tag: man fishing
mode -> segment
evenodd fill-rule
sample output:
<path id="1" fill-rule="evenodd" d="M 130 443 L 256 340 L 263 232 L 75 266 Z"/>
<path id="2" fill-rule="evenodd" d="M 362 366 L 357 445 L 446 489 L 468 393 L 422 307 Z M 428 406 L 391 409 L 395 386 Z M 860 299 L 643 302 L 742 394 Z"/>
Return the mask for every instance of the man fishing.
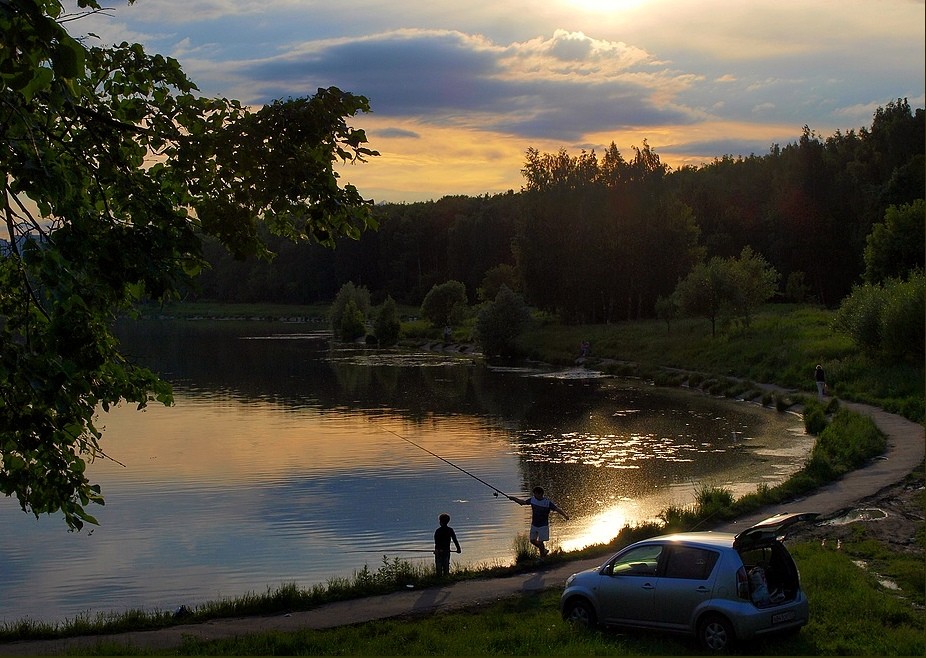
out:
<path id="1" fill-rule="evenodd" d="M 549 552 L 544 543 L 550 539 L 549 524 L 549 516 L 551 511 L 555 511 L 565 519 L 569 519 L 568 514 L 556 505 L 552 500 L 545 498 L 543 488 L 538 486 L 533 489 L 533 496 L 529 499 L 522 499 L 508 495 L 508 499 L 523 506 L 530 505 L 532 510 L 532 514 L 529 539 L 531 544 L 538 548 L 541 557 L 545 557 Z"/>

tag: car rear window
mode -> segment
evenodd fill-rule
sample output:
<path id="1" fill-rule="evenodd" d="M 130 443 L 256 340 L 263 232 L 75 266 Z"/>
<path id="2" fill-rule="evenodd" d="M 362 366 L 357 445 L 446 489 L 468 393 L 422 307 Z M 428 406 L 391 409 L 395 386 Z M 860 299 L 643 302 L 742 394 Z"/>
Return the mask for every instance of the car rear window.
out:
<path id="1" fill-rule="evenodd" d="M 717 552 L 690 546 L 673 546 L 668 554 L 663 577 L 685 579 L 704 580 L 709 577 L 719 556 Z"/>

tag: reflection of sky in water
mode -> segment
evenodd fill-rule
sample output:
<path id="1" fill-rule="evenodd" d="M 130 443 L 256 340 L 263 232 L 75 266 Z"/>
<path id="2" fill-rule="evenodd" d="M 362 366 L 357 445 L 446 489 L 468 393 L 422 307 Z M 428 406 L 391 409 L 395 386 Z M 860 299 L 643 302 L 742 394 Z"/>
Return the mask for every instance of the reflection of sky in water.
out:
<path id="1" fill-rule="evenodd" d="M 103 524 L 91 532 L 67 533 L 58 519 L 26 516 L 10 498 L 0 509 L 0 566 L 0 621 L 69 618 L 86 611 L 170 608 L 268 589 L 290 581 L 305 587 L 381 564 L 384 555 L 430 564 L 429 549 L 438 514 L 450 513 L 464 552 L 453 560 L 468 564 L 509 563 L 516 534 L 527 531 L 529 511 L 492 494 L 491 488 L 391 433 L 403 436 L 504 492 L 524 496 L 538 483 L 572 515 L 570 522 L 554 517 L 553 545 L 569 549 L 611 539 L 624 524 L 651 519 L 669 504 L 688 504 L 697 485 L 729 486 L 739 495 L 786 476 L 810 446 L 793 417 L 674 391 L 645 390 L 614 380 L 591 379 L 540 368 L 474 368 L 468 356 L 382 352 L 353 347 L 333 350 L 311 333 L 254 335 L 228 346 L 185 325 L 177 339 L 168 330 L 134 343 L 164 366 L 175 383 L 177 404 L 172 408 L 153 406 L 140 413 L 127 406 L 100 417 L 106 453 L 120 463 L 103 460 L 91 465 L 91 476 L 102 484 L 107 505 L 91 510 Z"/>

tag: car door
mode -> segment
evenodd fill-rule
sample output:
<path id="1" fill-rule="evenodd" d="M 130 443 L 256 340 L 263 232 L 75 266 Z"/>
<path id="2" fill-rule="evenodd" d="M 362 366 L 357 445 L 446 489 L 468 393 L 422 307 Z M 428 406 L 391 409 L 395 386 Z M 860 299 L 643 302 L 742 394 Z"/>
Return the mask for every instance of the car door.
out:
<path id="1" fill-rule="evenodd" d="M 650 625 L 655 623 L 655 607 L 654 598 L 657 582 L 657 572 L 664 545 L 656 543 L 633 546 L 621 553 L 608 565 L 603 569 L 599 584 L 598 599 L 602 620 L 606 624 Z"/>
<path id="2" fill-rule="evenodd" d="M 690 629 L 696 608 L 711 598 L 716 575 L 716 567 L 720 556 L 717 551 L 701 547 L 676 544 L 666 547 L 663 557 L 663 566 L 656 590 L 654 604 L 657 614 L 656 619 L 659 624 L 675 630 Z"/>

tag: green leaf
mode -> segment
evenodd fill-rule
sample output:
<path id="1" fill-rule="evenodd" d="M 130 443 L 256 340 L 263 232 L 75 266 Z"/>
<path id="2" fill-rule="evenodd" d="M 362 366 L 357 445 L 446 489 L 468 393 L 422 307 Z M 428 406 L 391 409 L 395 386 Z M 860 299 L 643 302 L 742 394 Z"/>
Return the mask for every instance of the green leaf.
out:
<path id="1" fill-rule="evenodd" d="M 54 72 L 58 77 L 66 79 L 73 79 L 83 74 L 84 70 L 85 54 L 85 50 L 81 44 L 69 36 L 65 35 L 59 43 L 54 52 L 53 59 Z"/>

